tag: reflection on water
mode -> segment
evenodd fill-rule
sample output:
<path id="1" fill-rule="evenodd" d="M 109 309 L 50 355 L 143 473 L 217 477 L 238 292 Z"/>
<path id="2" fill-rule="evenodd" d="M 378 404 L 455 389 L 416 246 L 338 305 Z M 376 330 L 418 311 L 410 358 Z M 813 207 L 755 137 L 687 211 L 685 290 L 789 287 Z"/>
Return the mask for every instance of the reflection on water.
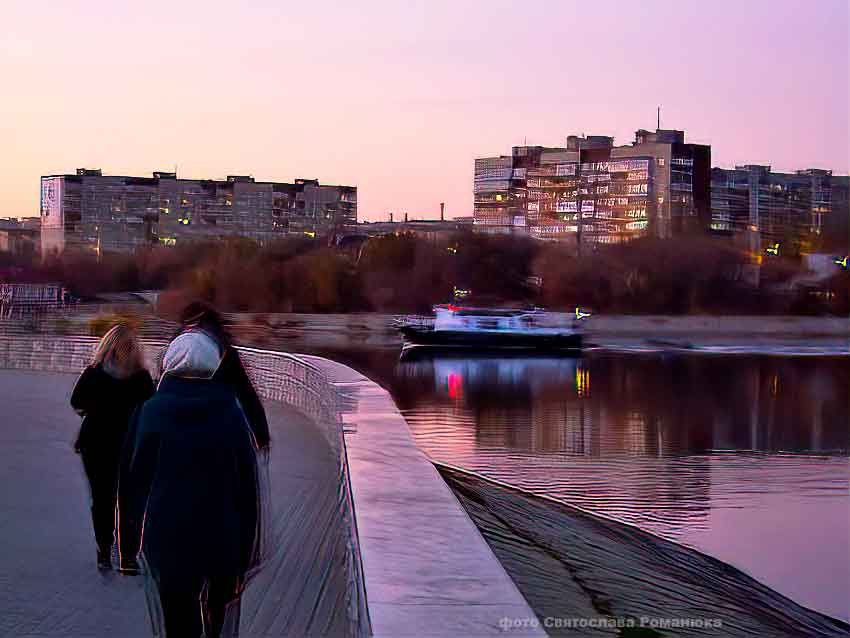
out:
<path id="1" fill-rule="evenodd" d="M 421 447 L 435 460 L 471 470 L 624 521 L 697 548 L 733 564 L 803 604 L 842 618 L 850 618 L 846 600 L 850 585 L 850 488 L 848 484 L 850 435 L 847 391 L 850 381 L 846 359 L 743 356 L 591 355 L 580 359 L 552 358 L 437 357 L 397 363 L 390 352 L 353 363 L 389 387 Z"/>

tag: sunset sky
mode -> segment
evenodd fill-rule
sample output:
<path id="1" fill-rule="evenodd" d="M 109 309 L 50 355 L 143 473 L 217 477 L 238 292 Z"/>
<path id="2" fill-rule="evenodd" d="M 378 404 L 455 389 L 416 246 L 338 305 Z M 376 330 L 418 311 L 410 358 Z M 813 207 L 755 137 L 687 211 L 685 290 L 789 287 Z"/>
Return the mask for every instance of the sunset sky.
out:
<path id="1" fill-rule="evenodd" d="M 713 164 L 768 163 L 783 171 L 813 166 L 848 172 L 848 0 L 778 1 L 743 0 L 703 2 L 680 0 L 425 1 L 285 2 L 148 1 L 144 2 L 0 0 L 0 113 L 0 217 L 38 215 L 39 176 L 95 166 L 108 174 L 140 174 L 177 167 L 180 176 L 200 178 L 249 173 L 262 180 L 290 181 L 299 176 L 358 186 L 360 219 L 384 219 L 388 210 L 434 218 L 445 200 L 447 216 L 471 215 L 473 158 L 508 152 L 514 144 L 560 145 L 572 133 L 615 135 L 617 144 L 630 143 L 635 129 L 655 127 L 656 105 L 662 105 L 662 127 L 685 129 L 689 141 L 712 144 Z"/>

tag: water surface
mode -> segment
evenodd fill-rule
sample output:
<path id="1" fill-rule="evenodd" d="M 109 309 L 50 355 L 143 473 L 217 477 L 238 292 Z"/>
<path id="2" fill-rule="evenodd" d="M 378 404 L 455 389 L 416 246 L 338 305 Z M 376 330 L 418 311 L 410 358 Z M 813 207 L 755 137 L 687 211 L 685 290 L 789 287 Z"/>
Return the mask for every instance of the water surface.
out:
<path id="1" fill-rule="evenodd" d="M 695 548 L 730 563 L 807 607 L 847 619 L 850 587 L 850 415 L 847 392 L 850 382 L 847 358 L 592 352 L 581 358 L 427 357 L 399 363 L 396 349 L 365 354 L 346 352 L 343 358 L 389 388 L 423 450 L 436 461 L 458 466 L 653 532 L 657 535 Z"/>

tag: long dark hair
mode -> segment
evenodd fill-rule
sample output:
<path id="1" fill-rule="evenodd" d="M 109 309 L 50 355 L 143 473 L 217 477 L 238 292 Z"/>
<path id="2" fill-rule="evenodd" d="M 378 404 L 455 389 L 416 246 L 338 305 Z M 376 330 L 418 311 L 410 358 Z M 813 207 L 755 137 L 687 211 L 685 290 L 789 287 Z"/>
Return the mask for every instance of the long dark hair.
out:
<path id="1" fill-rule="evenodd" d="M 232 339 L 226 328 L 224 319 L 216 309 L 205 301 L 196 300 L 186 305 L 180 314 L 181 333 L 192 329 L 201 330 L 216 340 L 223 354 L 232 344 Z"/>

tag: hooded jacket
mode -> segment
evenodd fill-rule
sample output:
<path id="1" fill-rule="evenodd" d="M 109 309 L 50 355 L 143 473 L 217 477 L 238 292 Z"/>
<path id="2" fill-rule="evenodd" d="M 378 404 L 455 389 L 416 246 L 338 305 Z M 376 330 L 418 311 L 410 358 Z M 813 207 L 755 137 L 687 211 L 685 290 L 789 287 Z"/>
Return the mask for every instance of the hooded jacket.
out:
<path id="1" fill-rule="evenodd" d="M 156 394 L 137 411 L 131 425 L 119 482 L 119 509 L 135 537 L 122 539 L 122 547 L 139 547 L 141 538 L 141 549 L 151 575 L 158 581 L 165 579 L 227 577 L 243 581 L 245 575 L 259 560 L 260 504 L 257 461 L 253 437 L 244 414 L 230 385 L 212 379 L 188 378 L 166 374 L 161 381 Z"/>
<path id="2" fill-rule="evenodd" d="M 194 333 L 206 335 L 216 343 L 219 351 L 220 361 L 214 373 L 214 379 L 227 384 L 231 386 L 246 416 L 247 420 L 255 439 L 258 449 L 268 448 L 270 444 L 270 436 L 268 422 L 263 405 L 243 365 L 238 352 L 231 344 L 226 334 L 220 330 L 215 330 L 209 327 L 196 324 L 189 324 L 184 329 L 174 340 L 172 344 L 185 335 Z"/>

